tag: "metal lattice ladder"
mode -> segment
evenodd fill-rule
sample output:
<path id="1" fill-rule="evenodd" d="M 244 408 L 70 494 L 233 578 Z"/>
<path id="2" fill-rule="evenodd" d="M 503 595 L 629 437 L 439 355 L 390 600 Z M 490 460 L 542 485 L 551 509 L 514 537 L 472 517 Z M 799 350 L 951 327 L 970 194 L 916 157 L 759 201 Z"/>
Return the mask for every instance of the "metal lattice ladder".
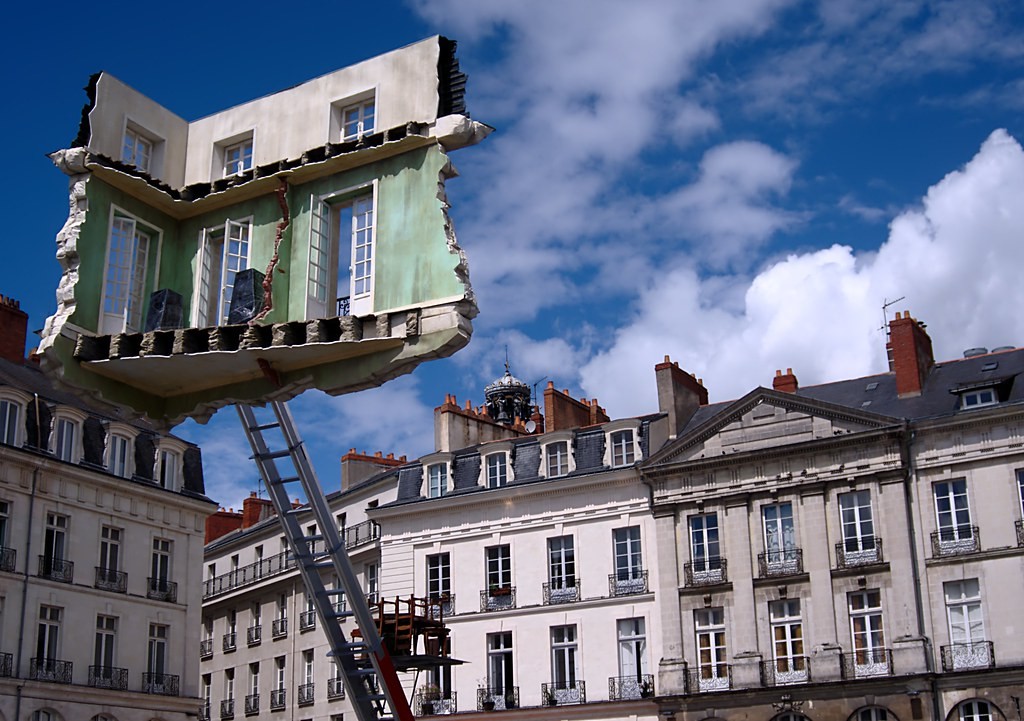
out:
<path id="1" fill-rule="evenodd" d="M 413 716 L 393 662 L 382 643 L 365 597 L 353 570 L 342 538 L 285 402 L 272 401 L 267 404 L 274 414 L 274 419 L 264 423 L 258 422 L 254 407 L 240 404 L 236 406 L 260 473 L 294 555 L 308 595 L 312 599 L 331 648 L 331 654 L 340 668 L 350 701 L 360 721 L 413 721 Z M 293 508 L 289 491 L 291 484 L 300 484 L 310 507 Z M 297 515 L 312 510 L 316 523 L 316 535 L 309 535 L 301 528 Z M 343 620 L 353 616 L 361 635 L 359 640 L 346 638 L 341 626 Z M 333 569 L 342 587 L 328 590 L 320 574 L 323 569 Z M 335 601 L 343 592 L 347 600 L 348 610 L 339 610 Z M 289 461 L 292 467 L 282 474 L 277 465 L 279 461 Z M 274 444 L 283 443 L 283 448 L 271 448 L 266 437 L 271 430 Z M 326 554 L 315 554 L 315 545 L 322 542 Z"/>

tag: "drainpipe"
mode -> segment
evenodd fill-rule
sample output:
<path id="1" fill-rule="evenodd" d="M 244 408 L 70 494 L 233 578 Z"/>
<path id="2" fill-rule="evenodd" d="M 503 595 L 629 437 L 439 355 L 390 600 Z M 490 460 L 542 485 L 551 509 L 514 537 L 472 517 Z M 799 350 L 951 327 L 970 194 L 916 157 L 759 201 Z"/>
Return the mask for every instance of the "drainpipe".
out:
<path id="1" fill-rule="evenodd" d="M 22 667 L 23 645 L 26 626 L 27 604 L 27 598 L 29 579 L 29 567 L 31 556 L 31 545 L 34 516 L 34 505 L 36 496 L 39 471 L 38 467 L 33 470 L 30 494 L 30 502 L 28 516 L 28 525 L 26 533 L 24 571 L 22 575 L 21 604 L 15 673 L 19 673 Z M 19 684 L 17 688 L 14 716 L 15 720 L 21 718 L 21 708 L 22 690 L 25 684 Z"/>
<path id="2" fill-rule="evenodd" d="M 924 616 L 925 608 L 922 596 L 920 568 L 916 550 L 916 535 L 914 517 L 912 510 L 913 500 L 912 486 L 916 479 L 917 472 L 913 447 L 917 432 L 905 426 L 903 435 L 903 445 L 908 471 L 904 483 L 905 506 L 909 539 L 915 604 L 916 606 L 919 636 L 928 641 L 929 649 L 925 656 L 926 670 L 930 676 L 930 688 L 934 719 L 938 721 L 944 717 L 941 711 L 933 660 L 931 639 L 926 639 L 926 632 Z"/>

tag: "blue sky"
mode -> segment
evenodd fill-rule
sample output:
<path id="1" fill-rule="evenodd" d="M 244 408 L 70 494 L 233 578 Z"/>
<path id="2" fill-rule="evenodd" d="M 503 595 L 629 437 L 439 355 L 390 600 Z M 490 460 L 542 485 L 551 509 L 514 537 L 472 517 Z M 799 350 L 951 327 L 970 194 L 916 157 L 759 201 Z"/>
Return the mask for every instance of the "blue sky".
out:
<path id="1" fill-rule="evenodd" d="M 74 137 L 88 75 L 105 69 L 188 120 L 208 114 L 439 32 L 457 40 L 472 116 L 497 128 L 486 143 L 452 154 L 461 176 L 447 185 L 457 232 L 467 253 L 481 311 L 470 347 L 379 389 L 341 398 L 308 393 L 292 404 L 325 487 L 337 487 L 339 456 L 351 447 L 417 456 L 432 450 L 432 412 L 448 392 L 480 404 L 483 386 L 501 373 L 506 344 L 514 373 L 529 383 L 550 380 L 578 396 L 597 397 L 613 417 L 656 411 L 652 366 L 667 354 L 705 381 L 713 401 L 735 398 L 792 366 L 802 385 L 884 371 L 883 301 L 895 299 L 927 323 L 939 358 L 955 358 L 967 347 L 1024 343 L 1022 264 L 1024 216 L 1024 12 L 1019 3 L 995 1 L 839 0 L 817 3 L 780 0 L 509 2 L 425 0 L 339 6 L 335 23 L 323 7 L 207 3 L 201 15 L 128 6 L 34 5 L 1 46 L 6 74 L 4 205 L 7 261 L 0 270 L 0 293 L 19 299 L 38 329 L 53 309 L 58 274 L 54 238 L 67 213 L 67 181 L 44 156 Z M 184 425 L 179 432 L 203 445 L 209 494 L 226 505 L 236 505 L 257 483 L 234 413 L 222 411 L 208 426 Z"/>

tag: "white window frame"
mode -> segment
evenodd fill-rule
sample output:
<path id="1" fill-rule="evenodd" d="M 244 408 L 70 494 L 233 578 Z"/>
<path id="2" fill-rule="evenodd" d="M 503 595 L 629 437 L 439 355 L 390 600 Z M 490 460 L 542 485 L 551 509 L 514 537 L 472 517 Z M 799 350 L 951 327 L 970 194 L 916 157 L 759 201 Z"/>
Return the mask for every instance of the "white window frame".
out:
<path id="1" fill-rule="evenodd" d="M 513 583 L 511 544 L 504 543 L 485 547 L 485 572 L 488 589 L 512 587 Z"/>
<path id="2" fill-rule="evenodd" d="M 959 721 L 992 721 L 993 717 L 990 704 L 988 702 L 978 699 L 963 701 L 957 708 L 957 714 Z"/>
<path id="3" fill-rule="evenodd" d="M 761 514 L 763 533 L 763 539 L 767 564 L 771 567 L 778 567 L 796 563 L 798 559 L 797 549 L 795 519 L 793 512 L 793 504 L 788 501 L 761 505 Z"/>
<path id="4" fill-rule="evenodd" d="M 223 153 L 224 160 L 223 165 L 223 177 L 228 177 L 234 175 L 240 175 L 253 168 L 253 157 L 254 145 L 253 140 L 251 137 L 225 147 Z"/>
<path id="5" fill-rule="evenodd" d="M 642 578 L 643 570 L 642 537 L 640 525 L 634 525 L 625 527 L 613 529 L 613 556 L 614 572 L 616 581 L 625 583 Z"/>
<path id="6" fill-rule="evenodd" d="M 551 656 L 551 678 L 556 699 L 561 691 L 574 691 L 577 683 L 579 660 L 579 644 L 576 624 L 570 624 L 550 627 Z"/>
<path id="7" fill-rule="evenodd" d="M 876 547 L 876 539 L 870 490 L 863 489 L 844 493 L 838 495 L 842 541 L 844 552 L 848 558 L 853 554 L 874 555 Z"/>
<path id="8" fill-rule="evenodd" d="M 100 541 L 98 567 L 102 571 L 119 571 L 121 566 L 121 559 L 122 543 L 124 539 L 124 529 L 104 524 L 100 529 Z"/>
<path id="9" fill-rule="evenodd" d="M 139 170 L 155 176 L 156 152 L 161 141 L 155 138 L 130 120 L 126 120 L 125 128 L 122 136 L 121 153 L 121 162 L 133 165 Z"/>
<path id="10" fill-rule="evenodd" d="M 123 478 L 132 478 L 135 472 L 134 463 L 134 448 L 135 434 L 125 426 L 111 424 L 107 430 L 105 457 L 105 467 L 111 474 Z"/>
<path id="11" fill-rule="evenodd" d="M 548 569 L 549 587 L 551 592 L 564 591 L 575 588 L 577 581 L 575 543 L 572 535 L 561 536 L 548 538 L 547 544 L 548 550 Z"/>
<path id="12" fill-rule="evenodd" d="M 197 268 L 193 292 L 192 325 L 196 327 L 219 326 L 227 323 L 235 278 L 238 273 L 251 267 L 253 242 L 253 216 L 228 218 L 221 224 L 204 228 L 200 232 Z"/>
<path id="13" fill-rule="evenodd" d="M 546 478 L 562 477 L 571 474 L 575 469 L 574 446 L 574 437 L 571 431 L 552 434 L 542 443 L 541 450 L 540 476 Z"/>
<path id="14" fill-rule="evenodd" d="M 977 577 L 943 583 L 943 594 L 946 606 L 948 630 L 951 645 L 966 645 L 979 643 L 987 641 L 980 585 Z"/>
<path id="15" fill-rule="evenodd" d="M 486 638 L 487 652 L 487 680 L 488 688 L 493 695 L 502 695 L 506 693 L 511 693 L 515 686 L 515 662 L 513 640 L 513 633 L 509 631 L 501 631 L 494 633 L 488 633 Z"/>
<path id="16" fill-rule="evenodd" d="M 851 639 L 855 677 L 889 675 L 890 670 L 885 642 L 881 594 L 878 588 L 848 593 L 848 607 L 850 619 Z"/>
<path id="17" fill-rule="evenodd" d="M 490 453 L 484 456 L 484 463 L 486 478 L 486 488 L 499 488 L 508 484 L 509 476 L 509 454 L 505 451 Z"/>
<path id="18" fill-rule="evenodd" d="M 694 609 L 694 621 L 697 662 L 698 682 L 699 690 L 703 692 L 729 689 L 730 679 L 727 658 L 727 639 L 723 608 Z"/>
<path id="19" fill-rule="evenodd" d="M 714 511 L 690 516 L 688 522 L 690 553 L 693 574 L 700 574 L 700 579 L 716 574 L 721 575 L 721 537 L 718 522 L 718 514 Z"/>
<path id="20" fill-rule="evenodd" d="M 620 678 L 636 682 L 641 687 L 649 670 L 647 654 L 646 621 L 642 616 L 617 620 L 616 625 L 618 648 L 618 669 Z"/>
<path id="21" fill-rule="evenodd" d="M 82 457 L 82 430 L 86 415 L 72 408 L 66 407 L 58 407 L 54 414 L 51 431 L 52 454 L 60 460 L 71 463 L 78 463 Z"/>
<path id="22" fill-rule="evenodd" d="M 143 312 L 147 305 L 150 292 L 159 287 L 160 256 L 162 247 L 162 230 L 143 220 L 124 209 L 112 204 L 110 210 L 105 248 L 102 293 L 98 321 L 99 333 L 106 334 L 142 330 L 145 318 Z M 118 242 L 115 248 L 115 231 Z"/>
<path id="23" fill-rule="evenodd" d="M 24 432 L 24 425 L 21 420 L 23 416 L 25 405 L 25 401 L 10 395 L 0 395 L 0 444 L 4 444 L 17 447 L 23 443 Z"/>
<path id="24" fill-rule="evenodd" d="M 10 520 L 10 513 L 11 503 L 4 498 L 0 498 L 0 548 L 4 548 L 8 547 L 8 535 Z"/>
<path id="25" fill-rule="evenodd" d="M 168 668 L 168 649 L 171 637 L 169 625 L 160 623 L 149 623 L 149 634 L 147 660 L 147 671 L 152 674 L 166 675 Z"/>
<path id="26" fill-rule="evenodd" d="M 804 682 L 808 679 L 803 633 L 803 625 L 801 599 L 783 599 L 769 602 L 769 615 L 775 684 Z"/>
<path id="27" fill-rule="evenodd" d="M 44 663 L 43 669 L 52 672 L 48 662 L 59 660 L 61 656 L 62 626 L 64 618 L 64 608 L 46 604 L 41 604 L 39 608 L 35 656 L 37 665 Z"/>
<path id="28" fill-rule="evenodd" d="M 103 672 L 97 669 L 97 674 L 106 680 L 111 680 L 112 668 L 117 665 L 117 629 L 118 621 L 117 617 L 105 614 L 97 614 L 93 655 L 94 666 L 103 668 Z"/>
<path id="29" fill-rule="evenodd" d="M 341 142 L 353 141 L 376 132 L 378 111 L 377 105 L 376 90 L 372 89 L 334 102 L 331 107 L 331 123 L 332 127 L 331 138 Z M 346 118 L 354 110 L 356 114 L 353 127 L 353 121 Z"/>
<path id="30" fill-rule="evenodd" d="M 961 393 L 961 410 L 967 410 L 999 404 L 998 394 L 993 386 L 985 388 L 979 388 L 967 391 Z"/>
<path id="31" fill-rule="evenodd" d="M 378 198 L 378 180 L 370 182 L 350 187 L 322 196 L 311 196 L 311 203 L 313 210 L 310 226 L 309 255 L 306 278 L 306 318 L 311 319 L 337 316 L 338 299 L 349 297 L 349 314 L 355 317 L 373 313 L 373 294 L 376 259 L 376 237 Z M 341 227 L 348 218 L 348 228 Z"/>
<path id="32" fill-rule="evenodd" d="M 61 562 L 67 558 L 69 531 L 69 516 L 50 511 L 46 512 L 46 525 L 44 531 L 43 554 L 46 558 Z"/>
<path id="33" fill-rule="evenodd" d="M 967 542 L 973 551 L 975 541 L 970 509 L 970 503 L 966 477 L 933 482 L 933 496 L 935 504 L 936 522 L 940 547 L 955 548 Z"/>
<path id="34" fill-rule="evenodd" d="M 150 578 L 158 590 L 164 590 L 168 582 L 173 580 L 173 540 L 161 537 L 153 537 L 151 544 Z"/>
<path id="35" fill-rule="evenodd" d="M 426 466 L 427 482 L 427 498 L 438 498 L 448 494 L 448 464 L 444 462 L 430 464 Z"/>
<path id="36" fill-rule="evenodd" d="M 449 551 L 426 555 L 426 579 L 427 583 L 426 592 L 428 599 L 443 599 L 451 594 L 451 555 Z"/>
<path id="37" fill-rule="evenodd" d="M 603 426 L 605 438 L 605 450 L 603 456 L 604 465 L 611 468 L 620 468 L 630 466 L 642 458 L 642 454 L 639 441 L 640 425 L 638 421 L 630 419 L 608 423 Z"/>

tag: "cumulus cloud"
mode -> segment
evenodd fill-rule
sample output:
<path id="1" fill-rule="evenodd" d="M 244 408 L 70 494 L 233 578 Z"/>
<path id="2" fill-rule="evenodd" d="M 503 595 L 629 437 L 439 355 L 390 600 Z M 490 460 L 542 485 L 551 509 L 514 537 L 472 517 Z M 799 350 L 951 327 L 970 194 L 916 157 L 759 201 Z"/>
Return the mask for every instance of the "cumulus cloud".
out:
<path id="1" fill-rule="evenodd" d="M 963 348 L 1019 344 L 1024 338 L 1024 320 L 1018 310 L 1024 303 L 1024 287 L 1008 269 L 1024 264 L 1024 245 L 1020 241 L 1020 228 L 1024 226 L 1024 149 L 1002 129 L 989 137 L 972 160 L 931 187 L 918 206 L 899 214 L 891 223 L 888 237 L 875 252 L 856 253 L 843 245 L 789 256 L 750 278 L 741 275 L 702 277 L 685 260 L 643 291 L 632 319 L 616 331 L 612 344 L 580 369 L 581 386 L 617 415 L 648 412 L 656 406 L 652 367 L 666 354 L 705 380 L 713 401 L 738 397 L 758 385 L 769 386 L 775 370 L 792 367 L 803 385 L 885 371 L 885 356 L 881 306 L 885 299 L 906 298 L 898 307 L 927 322 L 938 359 L 958 358 Z M 742 303 L 730 306 L 721 299 L 742 295 Z"/>

